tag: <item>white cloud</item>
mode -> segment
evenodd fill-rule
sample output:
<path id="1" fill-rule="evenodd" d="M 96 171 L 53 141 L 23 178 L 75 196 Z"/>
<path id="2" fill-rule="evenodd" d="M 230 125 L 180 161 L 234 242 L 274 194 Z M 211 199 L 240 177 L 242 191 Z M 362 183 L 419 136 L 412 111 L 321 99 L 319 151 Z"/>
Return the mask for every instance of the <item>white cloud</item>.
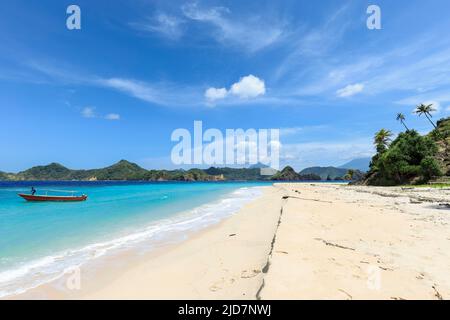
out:
<path id="1" fill-rule="evenodd" d="M 322 131 L 328 128 L 328 126 L 324 125 L 317 125 L 315 126 L 294 127 L 288 127 L 280 128 L 280 136 L 294 136 L 300 134 L 310 133 L 313 132 Z"/>
<path id="2" fill-rule="evenodd" d="M 103 86 L 109 87 L 130 94 L 130 95 L 145 101 L 155 103 L 160 103 L 155 90 L 147 84 L 145 83 L 133 80 L 118 78 L 111 78 L 109 79 L 103 79 L 99 81 Z"/>
<path id="3" fill-rule="evenodd" d="M 120 115 L 115 113 L 109 113 L 111 114 L 107 114 L 105 117 L 105 119 L 110 120 L 120 120 Z"/>
<path id="4" fill-rule="evenodd" d="M 337 96 L 340 97 L 349 97 L 359 93 L 363 91 L 364 87 L 364 84 L 354 84 L 352 85 L 348 85 L 345 87 L 336 91 Z"/>
<path id="5" fill-rule="evenodd" d="M 96 84 L 104 87 L 111 88 L 147 102 L 164 106 L 172 107 L 191 106 L 197 105 L 202 102 L 201 87 L 192 87 L 188 85 L 183 85 L 169 82 L 159 83 L 150 83 L 132 79 L 118 78 L 111 78 L 107 79 L 97 78 Z"/>
<path id="6" fill-rule="evenodd" d="M 208 101 L 213 102 L 217 100 L 224 99 L 227 95 L 228 92 L 226 88 L 216 88 L 210 87 L 212 88 L 208 88 L 205 92 L 205 97 Z"/>
<path id="7" fill-rule="evenodd" d="M 426 101 L 422 103 L 425 105 L 432 105 L 432 107 L 435 111 L 431 113 L 438 114 L 441 112 L 441 106 L 440 102 L 431 100 L 432 101 Z"/>
<path id="8" fill-rule="evenodd" d="M 402 94 L 417 94 L 400 100 L 400 104 L 412 104 L 405 101 L 420 98 L 421 102 L 428 100 L 435 100 L 445 103 L 450 101 L 449 91 L 441 90 L 450 84 L 448 73 L 450 69 L 450 50 L 448 42 L 432 37 L 428 33 L 416 38 L 415 41 L 406 41 L 392 48 L 384 48 L 382 52 L 375 52 L 362 49 L 360 53 L 348 57 L 340 55 L 337 56 L 331 52 L 317 60 L 310 59 L 302 70 L 295 66 L 295 61 L 305 61 L 301 59 L 294 60 L 291 64 L 286 65 L 286 72 L 290 73 L 283 78 L 289 78 L 291 90 L 297 94 L 302 95 L 336 94 L 336 90 L 342 88 L 348 84 L 363 83 L 365 92 L 373 96 L 389 92 L 402 91 Z"/>
<path id="9" fill-rule="evenodd" d="M 85 118 L 103 118 L 107 120 L 120 120 L 120 115 L 115 113 L 109 113 L 104 116 L 96 114 L 95 107 L 86 107 L 81 110 L 81 115 Z"/>
<path id="10" fill-rule="evenodd" d="M 292 48 L 283 60 L 281 60 L 281 64 L 277 68 L 275 74 L 275 79 L 280 79 L 286 75 L 295 79 L 300 76 L 305 66 L 304 64 L 307 60 L 310 67 L 311 58 L 316 58 L 320 57 L 320 63 L 322 63 L 322 58 L 327 56 L 335 47 L 342 43 L 342 39 L 351 23 L 349 17 L 349 4 L 345 4 L 340 8 L 326 15 L 327 19 L 318 26 L 310 29 L 305 25 L 301 26 L 297 31 L 291 32 L 288 36 L 290 41 L 286 41 L 286 46 Z"/>
<path id="11" fill-rule="evenodd" d="M 261 95 L 265 95 L 266 90 L 264 81 L 252 75 L 247 75 L 249 76 L 242 77 L 239 82 L 235 83 L 231 86 L 230 93 L 242 99 L 255 98 Z"/>
<path id="12" fill-rule="evenodd" d="M 233 84 L 229 90 L 225 88 L 217 88 L 211 87 L 206 90 L 204 95 L 209 105 L 214 104 L 216 101 L 224 99 L 230 95 L 232 95 L 244 100 L 264 95 L 266 91 L 265 84 L 264 80 L 252 75 L 247 76 L 243 77 L 237 82 Z"/>
<path id="13" fill-rule="evenodd" d="M 182 34 L 181 24 L 185 21 L 175 16 L 169 15 L 165 13 L 157 13 L 153 18 L 146 22 L 136 23 L 129 24 L 139 30 L 151 32 L 158 33 L 166 37 L 174 40 L 179 38 Z"/>
<path id="14" fill-rule="evenodd" d="M 96 117 L 95 112 L 95 108 L 91 107 L 86 107 L 82 109 L 81 113 L 83 117 L 88 118 L 92 118 Z"/>
<path id="15" fill-rule="evenodd" d="M 193 3 L 182 6 L 182 11 L 185 17 L 193 21 L 210 24 L 214 27 L 212 35 L 217 42 L 232 44 L 242 47 L 251 52 L 260 50 L 278 41 L 281 37 L 283 33 L 283 27 L 276 21 L 270 21 L 267 16 L 263 18 L 256 16 L 250 16 L 239 18 L 234 15 L 232 20 L 229 16 L 232 12 L 225 7 L 200 8 L 197 3 Z"/>
<path id="16" fill-rule="evenodd" d="M 435 100 L 425 100 L 420 96 L 416 96 L 418 97 L 410 97 L 396 102 L 396 103 L 404 105 L 413 106 L 414 108 L 411 113 L 415 113 L 416 107 L 417 106 L 421 104 L 428 105 L 432 105 L 432 106 L 435 111 L 431 113 L 436 114 L 438 114 L 442 112 L 441 103 L 438 101 L 434 99 Z"/>

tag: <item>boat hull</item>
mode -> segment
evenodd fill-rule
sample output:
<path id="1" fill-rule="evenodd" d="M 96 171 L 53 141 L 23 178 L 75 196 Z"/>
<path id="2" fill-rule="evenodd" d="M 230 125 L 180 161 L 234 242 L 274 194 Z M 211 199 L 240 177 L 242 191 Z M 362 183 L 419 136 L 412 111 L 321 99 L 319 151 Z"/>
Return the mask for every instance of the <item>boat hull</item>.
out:
<path id="1" fill-rule="evenodd" d="M 86 195 L 80 196 L 49 196 L 35 195 L 21 194 L 17 194 L 21 197 L 27 201 L 34 202 L 43 202 L 47 201 L 54 202 L 75 202 L 88 200 Z"/>

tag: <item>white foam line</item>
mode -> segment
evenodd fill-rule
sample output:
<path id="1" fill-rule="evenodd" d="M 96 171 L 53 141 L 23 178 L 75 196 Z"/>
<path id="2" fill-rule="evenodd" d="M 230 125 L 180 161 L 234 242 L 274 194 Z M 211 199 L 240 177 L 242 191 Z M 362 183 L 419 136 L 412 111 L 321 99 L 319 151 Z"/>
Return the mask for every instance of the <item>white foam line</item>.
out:
<path id="1" fill-rule="evenodd" d="M 66 251 L 31 261 L 15 268 L 0 272 L 0 298 L 23 293 L 30 289 L 55 280 L 64 275 L 64 271 L 75 266 L 80 266 L 91 260 L 102 256 L 115 249 L 127 248 L 147 240 L 151 240 L 158 236 L 168 235 L 171 231 L 177 233 L 205 228 L 235 213 L 244 205 L 262 194 L 260 187 L 246 187 L 238 189 L 219 201 L 208 203 L 177 215 L 171 218 L 156 221 L 140 231 L 108 241 L 88 245 L 82 248 Z"/>

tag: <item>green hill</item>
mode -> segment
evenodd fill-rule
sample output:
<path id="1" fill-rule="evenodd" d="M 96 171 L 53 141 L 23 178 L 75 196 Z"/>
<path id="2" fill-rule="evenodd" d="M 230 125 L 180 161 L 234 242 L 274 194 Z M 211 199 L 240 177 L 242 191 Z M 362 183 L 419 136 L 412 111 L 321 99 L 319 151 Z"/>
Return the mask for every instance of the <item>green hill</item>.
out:
<path id="1" fill-rule="evenodd" d="M 11 174 L 0 172 L 0 180 L 39 180 L 43 181 L 58 180 L 132 180 L 157 181 L 217 181 L 224 180 L 224 176 L 219 173 L 215 175 L 208 174 L 205 170 L 197 169 L 192 169 L 187 171 L 183 170 L 175 170 L 171 171 L 165 170 L 147 170 L 134 163 L 124 160 L 122 160 L 111 166 L 99 169 L 83 170 L 71 170 L 57 163 L 52 163 L 45 166 L 37 166 L 15 174 Z"/>
<path id="2" fill-rule="evenodd" d="M 231 181 L 309 181 L 325 180 L 329 177 L 333 180 L 336 178 L 343 178 L 347 173 L 347 169 L 340 169 L 332 167 L 324 168 L 316 167 L 306 169 L 298 173 L 291 167 L 287 167 L 273 176 L 264 176 L 260 174 L 261 168 L 222 168 L 212 167 L 205 170 L 201 169 L 179 170 L 147 170 L 134 163 L 124 160 L 122 160 L 111 166 L 99 169 L 81 170 L 72 170 L 57 163 L 52 163 L 45 166 L 37 166 L 15 174 L 0 172 L 0 180 L 81 180 L 103 180 L 107 181 L 116 180 L 165 181 L 220 181 L 224 180 Z"/>
<path id="3" fill-rule="evenodd" d="M 284 168 L 284 169 L 273 176 L 272 176 L 271 180 L 278 181 L 299 181 L 301 180 L 301 176 L 297 173 L 295 171 L 292 167 L 288 166 Z"/>
<path id="4" fill-rule="evenodd" d="M 17 180 L 70 180 L 71 178 L 72 170 L 69 169 L 57 163 L 52 163 L 45 166 L 36 166 L 24 171 L 20 172 L 16 175 Z"/>
<path id="5" fill-rule="evenodd" d="M 0 181 L 5 180 L 9 180 L 9 177 L 10 175 L 4 172 L 1 172 L 0 170 Z"/>
<path id="6" fill-rule="evenodd" d="M 129 162 L 125 160 L 122 160 L 117 163 L 111 166 L 105 168 L 94 170 L 90 170 L 89 174 L 96 178 L 98 180 L 144 180 L 146 177 L 148 171 L 142 168 L 136 164 Z"/>

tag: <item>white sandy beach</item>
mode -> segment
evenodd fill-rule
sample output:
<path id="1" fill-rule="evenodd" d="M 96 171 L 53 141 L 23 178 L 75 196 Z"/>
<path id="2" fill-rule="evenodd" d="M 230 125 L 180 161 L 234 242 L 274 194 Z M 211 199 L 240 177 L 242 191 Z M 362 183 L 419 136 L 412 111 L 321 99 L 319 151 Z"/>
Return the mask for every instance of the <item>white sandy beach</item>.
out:
<path id="1" fill-rule="evenodd" d="M 450 264 L 450 211 L 439 204 L 450 202 L 450 191 L 442 190 L 360 187 L 329 184 L 277 184 L 273 187 L 265 187 L 263 196 L 242 208 L 239 212 L 217 225 L 196 234 L 183 243 L 162 249 L 109 275 L 108 281 L 101 281 L 96 285 L 90 284 L 78 292 L 66 293 L 45 288 L 38 288 L 17 298 L 124 299 L 445 299 L 450 297 L 450 276 L 447 269 Z"/>

